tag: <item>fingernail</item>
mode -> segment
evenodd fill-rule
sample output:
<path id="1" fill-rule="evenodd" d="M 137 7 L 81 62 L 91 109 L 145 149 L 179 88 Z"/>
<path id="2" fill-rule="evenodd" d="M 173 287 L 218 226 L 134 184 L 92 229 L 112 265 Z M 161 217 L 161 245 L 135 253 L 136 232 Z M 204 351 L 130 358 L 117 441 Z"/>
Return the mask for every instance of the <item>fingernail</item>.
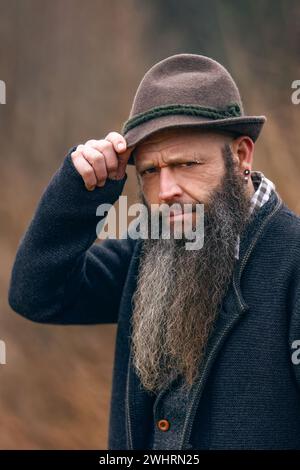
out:
<path id="1" fill-rule="evenodd" d="M 118 142 L 118 149 L 120 150 L 124 149 L 124 143 L 120 142 L 119 144 Z"/>
<path id="2" fill-rule="evenodd" d="M 89 191 L 93 191 L 95 188 L 95 186 L 86 186 L 87 190 Z"/>

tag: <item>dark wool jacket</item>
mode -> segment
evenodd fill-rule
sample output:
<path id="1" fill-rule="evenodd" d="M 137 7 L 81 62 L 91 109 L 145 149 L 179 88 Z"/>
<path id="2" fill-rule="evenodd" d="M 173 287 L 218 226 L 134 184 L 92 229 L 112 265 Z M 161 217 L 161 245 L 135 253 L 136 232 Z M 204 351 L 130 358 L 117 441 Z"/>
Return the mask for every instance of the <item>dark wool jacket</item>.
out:
<path id="1" fill-rule="evenodd" d="M 300 340 L 300 218 L 285 205 L 277 192 L 273 191 L 268 202 L 254 214 L 240 240 L 240 259 L 236 261 L 235 271 L 210 339 L 198 382 L 187 411 L 180 449 L 300 449 L 300 366 L 292 362 L 293 341 Z M 135 289 L 141 240 L 125 239 L 108 239 L 101 243 L 96 243 L 96 225 L 100 219 L 96 215 L 96 207 L 102 203 L 114 203 L 121 193 L 127 176 L 120 181 L 107 180 L 106 185 L 91 192 L 87 191 L 71 160 L 70 150 L 42 196 L 30 225 L 20 242 L 12 272 L 9 291 L 9 304 L 16 312 L 35 322 L 58 324 L 86 324 L 117 323 L 117 331 L 110 413 L 109 449 L 143 449 L 151 428 L 153 396 L 144 390 L 131 364 L 130 347 L 130 322 L 132 311 L 131 299 Z"/>

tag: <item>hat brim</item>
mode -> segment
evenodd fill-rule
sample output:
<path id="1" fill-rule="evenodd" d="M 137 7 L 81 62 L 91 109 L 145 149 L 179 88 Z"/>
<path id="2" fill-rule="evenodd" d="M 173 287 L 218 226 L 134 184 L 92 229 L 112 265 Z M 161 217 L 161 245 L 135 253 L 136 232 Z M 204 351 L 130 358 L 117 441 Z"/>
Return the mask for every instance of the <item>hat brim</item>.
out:
<path id="1" fill-rule="evenodd" d="M 255 142 L 260 134 L 262 127 L 266 120 L 266 116 L 246 116 L 220 119 L 216 120 L 208 119 L 199 116 L 173 115 L 166 116 L 163 116 L 147 121 L 131 129 L 125 133 L 123 135 L 127 143 L 127 148 L 132 147 L 131 151 L 133 151 L 135 147 L 148 137 L 157 131 L 164 129 L 186 127 L 213 128 L 230 132 L 234 132 L 241 135 L 247 135 Z M 131 153 L 127 164 L 134 165 L 133 157 Z"/>

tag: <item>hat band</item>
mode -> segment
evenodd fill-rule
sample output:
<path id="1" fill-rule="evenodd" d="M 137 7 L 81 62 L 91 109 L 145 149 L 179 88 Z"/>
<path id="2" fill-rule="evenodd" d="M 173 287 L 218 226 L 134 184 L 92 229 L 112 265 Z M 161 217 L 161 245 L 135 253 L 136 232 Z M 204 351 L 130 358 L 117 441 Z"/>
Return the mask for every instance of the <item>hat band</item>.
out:
<path id="1" fill-rule="evenodd" d="M 206 117 L 216 120 L 229 117 L 237 117 L 241 116 L 241 110 L 238 103 L 232 103 L 225 108 L 221 109 L 196 105 L 189 105 L 173 104 L 154 107 L 145 112 L 136 115 L 125 122 L 123 126 L 122 132 L 125 133 L 137 126 L 145 122 L 158 117 L 177 114 Z"/>

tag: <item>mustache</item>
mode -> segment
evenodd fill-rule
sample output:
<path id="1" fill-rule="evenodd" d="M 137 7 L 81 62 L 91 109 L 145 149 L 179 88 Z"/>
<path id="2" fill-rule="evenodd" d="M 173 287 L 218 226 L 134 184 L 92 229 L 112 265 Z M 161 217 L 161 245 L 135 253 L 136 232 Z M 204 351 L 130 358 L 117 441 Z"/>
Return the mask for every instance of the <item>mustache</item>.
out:
<path id="1" fill-rule="evenodd" d="M 196 213 L 198 205 L 203 205 L 204 209 L 209 206 L 210 201 L 206 202 L 200 200 L 188 201 L 180 201 L 174 200 L 168 204 L 168 202 L 157 204 L 149 204 L 142 191 L 140 191 L 139 196 L 142 203 L 146 206 L 148 214 L 148 219 L 155 218 L 161 221 L 165 216 L 172 215 L 181 214 Z"/>
<path id="2" fill-rule="evenodd" d="M 164 216 L 165 213 L 172 215 L 192 213 L 195 213 L 198 205 L 205 204 L 199 201 L 199 202 L 194 203 L 186 202 L 185 203 L 179 202 L 166 203 L 156 204 L 146 205 L 149 213 L 154 215 L 158 214 L 160 216 Z"/>

